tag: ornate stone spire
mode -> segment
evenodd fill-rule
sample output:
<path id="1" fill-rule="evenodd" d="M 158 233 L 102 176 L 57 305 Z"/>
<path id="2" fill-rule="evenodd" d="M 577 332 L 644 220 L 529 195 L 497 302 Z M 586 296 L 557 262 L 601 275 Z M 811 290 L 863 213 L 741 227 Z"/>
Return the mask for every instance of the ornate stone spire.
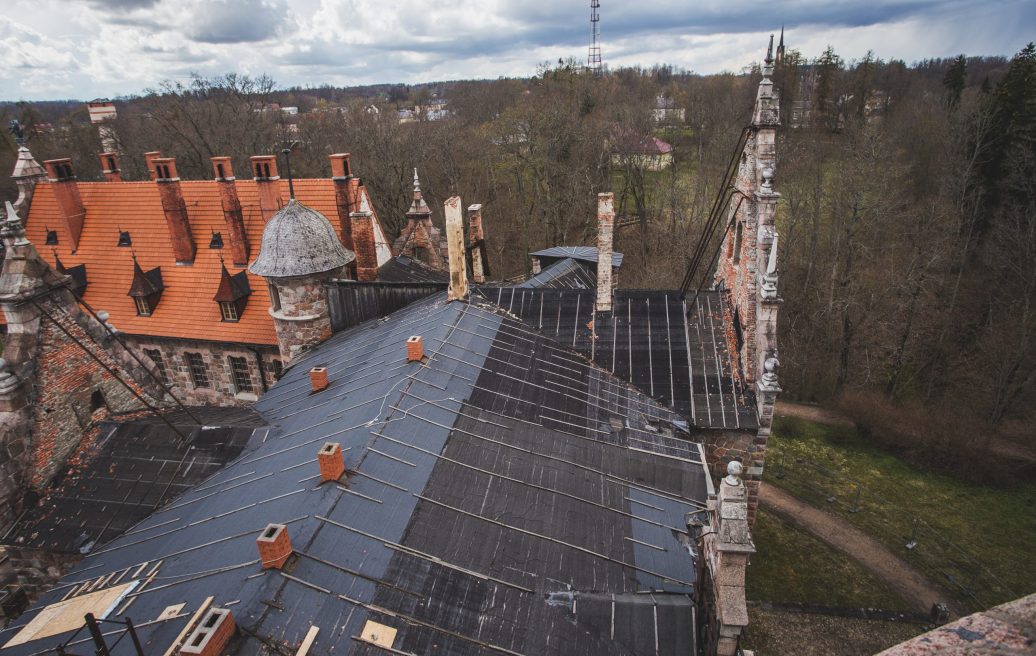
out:
<path id="1" fill-rule="evenodd" d="M 423 198 L 417 169 L 415 167 L 414 172 L 414 181 L 413 200 L 406 216 L 417 218 L 431 215 L 431 210 Z"/>
<path id="2" fill-rule="evenodd" d="M 46 170 L 35 159 L 27 147 L 21 145 L 18 149 L 18 156 L 11 176 L 18 188 L 18 196 L 13 206 L 17 212 L 27 215 L 37 182 L 47 177 Z"/>

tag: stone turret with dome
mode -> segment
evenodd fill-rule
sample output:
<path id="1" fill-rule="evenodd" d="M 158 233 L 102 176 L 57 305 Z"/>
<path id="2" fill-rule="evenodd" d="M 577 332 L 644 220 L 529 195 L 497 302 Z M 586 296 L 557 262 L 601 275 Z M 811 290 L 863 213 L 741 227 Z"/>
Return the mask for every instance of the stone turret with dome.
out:
<path id="1" fill-rule="evenodd" d="M 295 197 L 288 164 L 291 199 L 268 221 L 262 236 L 260 253 L 248 268 L 251 273 L 264 277 L 268 284 L 271 307 L 269 311 L 274 320 L 280 354 L 287 362 L 331 336 L 332 332 L 325 281 L 340 276 L 344 266 L 355 260 L 356 254 L 344 247 L 330 221 L 320 213 L 302 204 Z"/>
<path id="2" fill-rule="evenodd" d="M 265 277 L 286 278 L 309 276 L 338 270 L 355 259 L 355 254 L 344 247 L 330 221 L 320 213 L 302 204 L 292 197 L 286 205 L 273 216 L 266 226 L 262 236 L 260 253 L 248 269 L 254 274 Z"/>

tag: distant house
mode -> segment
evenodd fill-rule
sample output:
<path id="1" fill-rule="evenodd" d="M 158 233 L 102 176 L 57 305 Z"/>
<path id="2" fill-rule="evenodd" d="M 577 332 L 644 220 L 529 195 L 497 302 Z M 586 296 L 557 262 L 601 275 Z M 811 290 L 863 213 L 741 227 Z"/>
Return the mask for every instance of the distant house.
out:
<path id="1" fill-rule="evenodd" d="M 614 166 L 622 166 L 629 162 L 646 170 L 659 171 L 669 168 L 673 162 L 672 145 L 656 137 L 629 136 L 616 138 L 613 143 L 612 162 Z"/>
<path id="2" fill-rule="evenodd" d="M 655 107 L 652 111 L 652 117 L 655 122 L 664 124 L 675 123 L 684 121 L 686 112 L 684 108 L 680 108 L 676 106 L 676 102 L 674 98 L 661 94 L 656 97 Z"/>

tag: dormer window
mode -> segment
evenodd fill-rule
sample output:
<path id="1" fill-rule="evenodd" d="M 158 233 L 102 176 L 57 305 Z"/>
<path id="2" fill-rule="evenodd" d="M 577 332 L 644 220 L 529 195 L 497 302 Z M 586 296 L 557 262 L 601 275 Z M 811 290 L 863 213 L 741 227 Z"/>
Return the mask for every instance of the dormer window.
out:
<path id="1" fill-rule="evenodd" d="M 145 273 L 133 256 L 134 274 L 133 281 L 128 295 L 133 298 L 138 316 L 152 316 L 160 301 L 164 286 L 159 266 Z"/>
<path id="2" fill-rule="evenodd" d="M 131 234 L 127 231 L 120 231 L 118 240 L 117 245 L 119 247 L 130 247 L 132 244 Z"/>
<path id="3" fill-rule="evenodd" d="M 135 297 L 134 299 L 138 316 L 151 316 L 151 306 L 146 297 Z"/>
<path id="4" fill-rule="evenodd" d="M 239 320 L 238 312 L 234 304 L 230 302 L 219 302 L 220 311 L 221 313 L 222 321 L 227 322 L 235 322 Z"/>
<path id="5" fill-rule="evenodd" d="M 210 249 L 221 249 L 225 246 L 220 232 L 213 231 L 209 246 Z"/>
<path id="6" fill-rule="evenodd" d="M 45 245 L 58 245 L 59 243 L 57 232 L 53 230 L 48 230 L 46 235 Z"/>
<path id="7" fill-rule="evenodd" d="M 243 270 L 231 276 L 225 266 L 221 264 L 221 276 L 219 286 L 213 300 L 218 303 L 222 322 L 237 322 L 244 311 L 251 291 L 246 272 Z"/>

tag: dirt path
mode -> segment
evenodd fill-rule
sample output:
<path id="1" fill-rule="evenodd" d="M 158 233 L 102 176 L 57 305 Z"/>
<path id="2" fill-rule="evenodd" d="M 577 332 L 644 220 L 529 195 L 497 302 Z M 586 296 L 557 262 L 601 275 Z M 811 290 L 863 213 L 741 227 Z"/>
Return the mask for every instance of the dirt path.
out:
<path id="1" fill-rule="evenodd" d="M 929 612 L 934 603 L 943 602 L 949 604 L 952 612 L 958 610 L 949 593 L 941 589 L 887 547 L 841 518 L 809 505 L 776 486 L 762 484 L 759 499 L 764 507 L 809 532 L 833 548 L 853 559 L 909 602 L 920 612 Z"/>

